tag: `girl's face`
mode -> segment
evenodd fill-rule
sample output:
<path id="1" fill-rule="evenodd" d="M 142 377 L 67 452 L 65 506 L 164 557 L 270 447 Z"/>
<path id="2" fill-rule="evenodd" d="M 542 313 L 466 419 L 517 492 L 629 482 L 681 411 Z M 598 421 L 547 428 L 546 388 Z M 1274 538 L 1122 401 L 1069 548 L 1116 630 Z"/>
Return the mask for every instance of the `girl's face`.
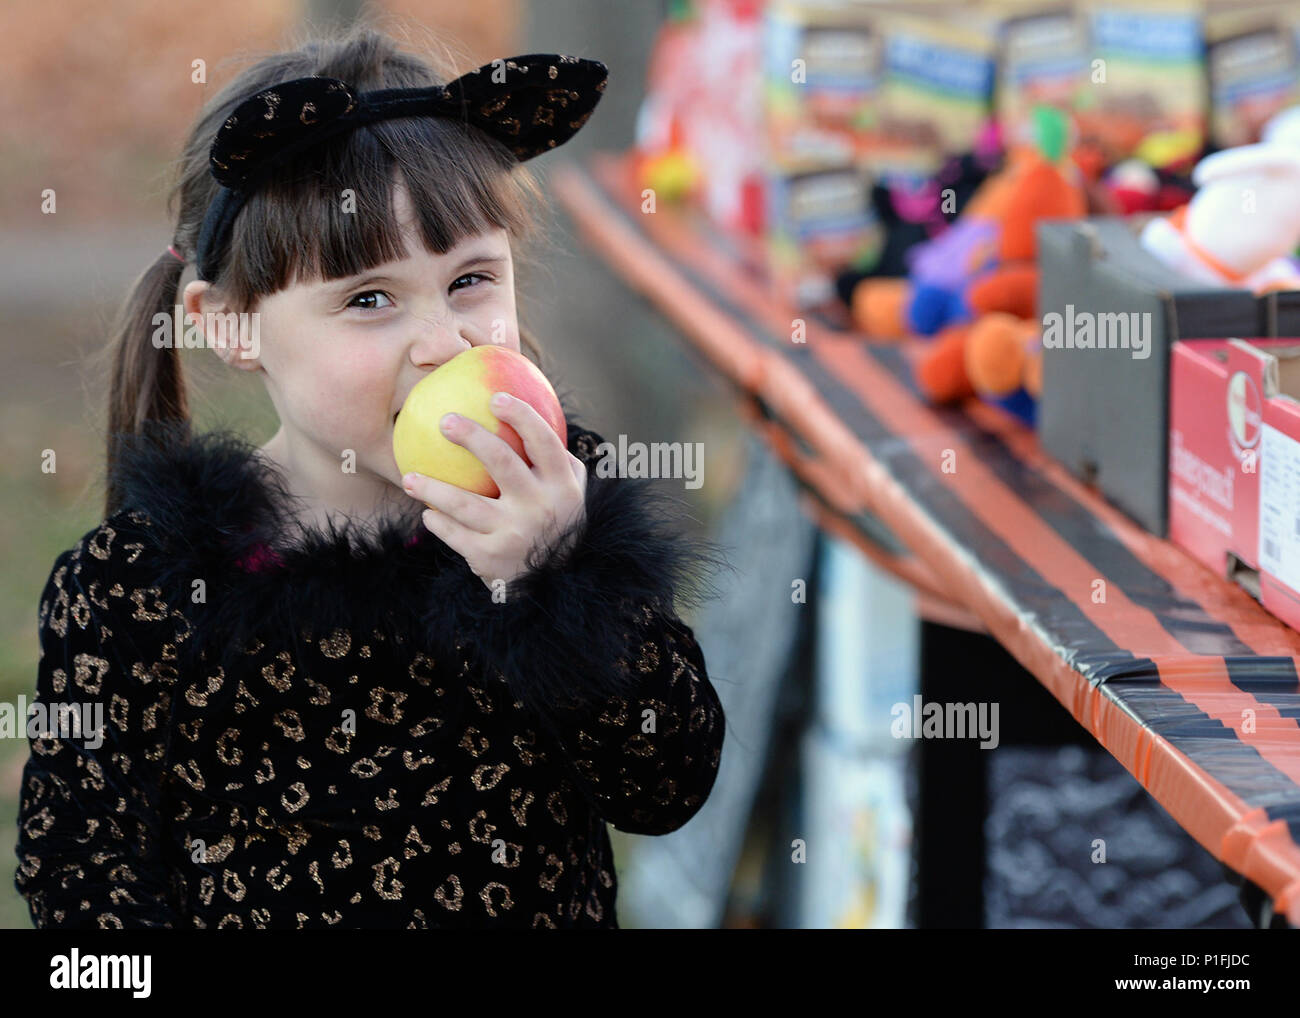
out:
<path id="1" fill-rule="evenodd" d="M 421 378 L 470 346 L 497 344 L 519 351 L 512 258 L 508 232 L 496 228 L 465 239 L 444 255 L 432 254 L 423 247 L 405 189 L 399 187 L 394 200 L 406 241 L 407 257 L 345 279 L 297 283 L 260 301 L 260 356 L 231 364 L 263 372 L 289 446 L 302 452 L 305 439 L 324 460 L 332 457 L 341 462 L 346 450 L 353 450 L 357 475 L 367 470 L 400 487 L 401 477 L 391 449 L 394 420 L 408 393 Z"/>

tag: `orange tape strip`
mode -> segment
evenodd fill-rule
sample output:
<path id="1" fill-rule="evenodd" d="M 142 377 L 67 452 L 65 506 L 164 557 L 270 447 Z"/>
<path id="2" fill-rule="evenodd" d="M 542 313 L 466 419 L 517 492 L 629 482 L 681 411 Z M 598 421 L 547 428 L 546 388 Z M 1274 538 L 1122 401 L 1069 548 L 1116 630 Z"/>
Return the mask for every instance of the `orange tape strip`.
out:
<path id="1" fill-rule="evenodd" d="M 823 530 L 857 547 L 870 559 L 883 569 L 912 585 L 915 590 L 915 609 L 919 617 L 929 621 L 986 635 L 989 631 L 981 619 L 965 608 L 953 602 L 945 595 L 913 578 L 905 567 L 914 566 L 924 570 L 924 564 L 914 559 L 901 559 L 886 555 L 854 526 L 836 515 L 805 493 L 802 497 L 805 505 L 805 510 Z"/>
<path id="2" fill-rule="evenodd" d="M 1176 546 L 1142 530 L 1097 493 L 1069 473 L 1063 466 L 1043 452 L 1035 434 L 998 408 L 979 400 L 969 400 L 961 408 L 978 424 L 997 435 L 1007 449 L 1029 467 L 1047 478 L 1053 485 L 1081 503 L 1111 530 L 1119 542 L 1151 571 L 1165 578 L 1180 593 L 1200 605 L 1207 615 L 1231 629 L 1236 638 L 1262 656 L 1300 656 L 1300 633 L 1281 623 L 1240 587 L 1219 577 Z"/>

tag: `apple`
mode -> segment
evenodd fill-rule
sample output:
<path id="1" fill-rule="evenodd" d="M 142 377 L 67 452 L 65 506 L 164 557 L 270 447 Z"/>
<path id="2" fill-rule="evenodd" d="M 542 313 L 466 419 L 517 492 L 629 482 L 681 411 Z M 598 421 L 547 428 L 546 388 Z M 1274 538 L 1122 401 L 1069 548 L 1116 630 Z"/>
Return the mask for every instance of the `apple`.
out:
<path id="1" fill-rule="evenodd" d="M 480 460 L 467 449 L 442 435 L 439 422 L 446 413 L 453 412 L 476 422 L 505 441 L 531 466 L 522 439 L 514 428 L 498 419 L 489 406 L 493 393 L 503 390 L 533 406 L 567 448 L 567 424 L 559 401 L 549 381 L 532 361 L 509 347 L 482 344 L 461 352 L 422 378 L 407 396 L 395 423 L 393 433 L 393 452 L 401 473 L 415 471 L 488 497 L 499 497 L 500 489 Z"/>

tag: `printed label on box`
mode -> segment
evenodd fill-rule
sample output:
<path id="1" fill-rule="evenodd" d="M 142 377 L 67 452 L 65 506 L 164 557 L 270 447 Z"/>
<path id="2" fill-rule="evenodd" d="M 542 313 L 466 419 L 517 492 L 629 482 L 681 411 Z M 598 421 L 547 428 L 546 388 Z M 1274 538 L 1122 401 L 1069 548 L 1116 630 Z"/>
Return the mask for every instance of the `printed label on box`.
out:
<path id="1" fill-rule="evenodd" d="M 1262 429 L 1262 436 L 1259 467 L 1260 471 L 1259 560 L 1261 571 L 1269 573 L 1294 590 L 1300 591 L 1300 443 L 1265 423 Z"/>

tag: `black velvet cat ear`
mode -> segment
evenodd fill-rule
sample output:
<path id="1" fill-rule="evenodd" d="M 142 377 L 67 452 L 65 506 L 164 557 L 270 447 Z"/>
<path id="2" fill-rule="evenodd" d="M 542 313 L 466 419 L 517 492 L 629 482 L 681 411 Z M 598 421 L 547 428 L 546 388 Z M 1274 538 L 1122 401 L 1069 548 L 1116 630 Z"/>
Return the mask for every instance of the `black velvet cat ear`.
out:
<path id="1" fill-rule="evenodd" d="M 312 76 L 281 83 L 259 92 L 239 105 L 218 131 L 210 151 L 210 165 L 213 176 L 226 187 L 240 189 L 258 169 L 267 165 L 273 156 L 283 156 L 311 142 L 323 140 L 333 132 L 329 129 L 356 110 L 357 100 L 350 87 L 337 79 Z"/>
<path id="2" fill-rule="evenodd" d="M 521 163 L 566 142 L 586 123 L 605 90 L 609 70 L 599 61 L 557 54 L 532 54 L 494 61 L 456 79 L 444 88 L 454 105 L 454 116 L 464 115 L 467 121 L 504 143 Z"/>
<path id="3" fill-rule="evenodd" d="M 239 105 L 219 129 L 210 150 L 211 174 L 228 189 L 243 190 L 257 173 L 288 155 L 361 124 L 402 116 L 443 116 L 476 126 L 505 145 L 522 162 L 563 144 L 586 123 L 603 93 L 609 70 L 599 61 L 554 54 L 530 54 L 492 61 L 444 85 L 418 89 L 390 89 L 358 94 L 348 83 L 332 78 L 314 76 L 290 80 L 262 90 Z"/>

